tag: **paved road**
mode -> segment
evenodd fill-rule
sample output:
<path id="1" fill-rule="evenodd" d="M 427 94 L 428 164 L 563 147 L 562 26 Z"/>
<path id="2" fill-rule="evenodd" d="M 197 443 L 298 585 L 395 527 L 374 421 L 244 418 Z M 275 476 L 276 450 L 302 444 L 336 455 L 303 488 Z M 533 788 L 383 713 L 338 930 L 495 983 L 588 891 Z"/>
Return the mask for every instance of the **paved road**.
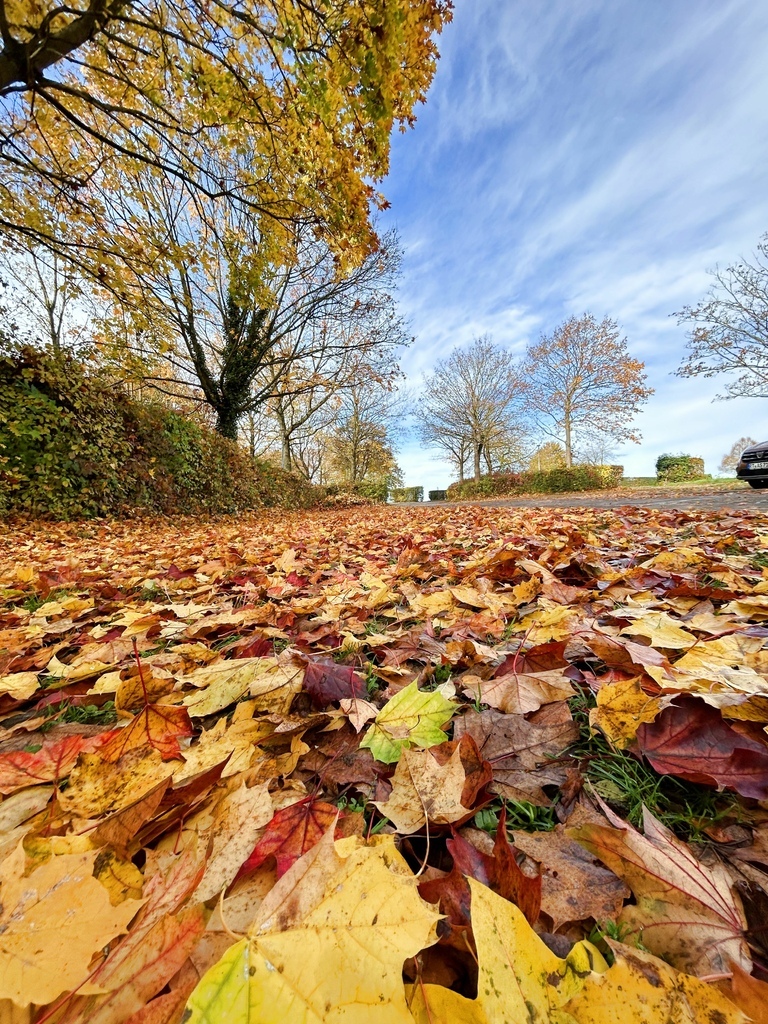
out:
<path id="1" fill-rule="evenodd" d="M 592 508 L 618 508 L 626 505 L 656 509 L 677 509 L 691 511 L 758 511 L 768 515 L 768 490 L 755 490 L 744 488 L 725 489 L 721 487 L 673 490 L 665 488 L 635 489 L 576 495 L 552 495 L 528 498 L 505 498 L 484 500 L 470 503 L 488 507 L 541 508 L 583 507 Z"/>

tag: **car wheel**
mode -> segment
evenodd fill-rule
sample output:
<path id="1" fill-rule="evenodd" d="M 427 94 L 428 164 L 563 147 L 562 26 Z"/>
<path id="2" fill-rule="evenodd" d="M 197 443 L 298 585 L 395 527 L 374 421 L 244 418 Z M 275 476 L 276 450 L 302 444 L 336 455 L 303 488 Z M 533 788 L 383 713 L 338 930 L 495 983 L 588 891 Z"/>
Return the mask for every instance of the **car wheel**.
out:
<path id="1" fill-rule="evenodd" d="M 750 480 L 748 482 L 751 488 L 756 489 L 763 489 L 768 488 L 768 480 Z"/>

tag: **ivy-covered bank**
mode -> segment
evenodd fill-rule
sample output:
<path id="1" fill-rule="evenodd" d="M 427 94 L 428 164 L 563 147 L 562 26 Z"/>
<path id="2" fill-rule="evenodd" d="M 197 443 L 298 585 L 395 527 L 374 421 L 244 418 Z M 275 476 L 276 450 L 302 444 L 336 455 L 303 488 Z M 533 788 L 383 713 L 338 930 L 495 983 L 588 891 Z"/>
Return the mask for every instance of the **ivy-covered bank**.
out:
<path id="1" fill-rule="evenodd" d="M 106 374 L 69 355 L 26 348 L 17 353 L 0 357 L 0 515 L 27 513 L 65 519 L 142 511 L 166 513 L 230 513 L 258 507 L 310 507 L 323 494 L 304 479 L 252 458 L 236 444 L 163 404 L 134 400 Z"/>

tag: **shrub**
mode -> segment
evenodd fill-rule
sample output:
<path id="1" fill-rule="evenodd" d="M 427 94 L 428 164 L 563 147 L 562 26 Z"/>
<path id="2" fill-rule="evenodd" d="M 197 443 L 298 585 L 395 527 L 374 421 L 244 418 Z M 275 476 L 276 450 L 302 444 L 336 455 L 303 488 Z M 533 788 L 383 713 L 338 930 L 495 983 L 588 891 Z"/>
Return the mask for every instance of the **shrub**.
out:
<path id="1" fill-rule="evenodd" d="M 392 501 L 397 503 L 404 502 L 419 502 L 423 501 L 423 487 L 420 486 L 416 487 L 408 487 L 394 488 L 389 492 Z"/>
<path id="2" fill-rule="evenodd" d="M 657 479 L 668 482 L 680 482 L 700 478 L 706 474 L 703 459 L 684 454 L 672 455 L 666 454 L 660 456 L 656 462 L 656 471 Z"/>
<path id="3" fill-rule="evenodd" d="M 56 355 L 27 348 L 0 359 L 0 515 L 20 512 L 64 518 L 116 514 L 137 510 L 167 513 L 227 513 L 266 506 L 307 507 L 318 501 L 320 491 L 301 478 L 251 458 L 237 445 L 161 404 L 133 402 L 114 382 L 69 355 Z"/>
<path id="4" fill-rule="evenodd" d="M 604 489 L 617 485 L 623 473 L 623 467 L 611 466 L 576 465 L 569 468 L 554 469 L 547 472 L 524 474 L 524 488 L 535 493 L 556 493 Z"/>
<path id="5" fill-rule="evenodd" d="M 623 466 L 594 466 L 580 465 L 569 468 L 561 468 L 538 472 L 508 473 L 483 476 L 478 484 L 469 480 L 461 484 L 453 482 L 449 487 L 447 493 L 450 500 L 524 493 L 553 493 L 601 489 L 617 486 L 623 474 Z"/>
<path id="6" fill-rule="evenodd" d="M 368 499 L 373 502 L 387 502 L 389 488 L 386 481 L 363 480 L 352 486 L 351 491 L 355 494 Z"/>
<path id="7" fill-rule="evenodd" d="M 447 498 L 447 490 L 430 490 L 428 493 L 429 501 L 445 501 Z"/>

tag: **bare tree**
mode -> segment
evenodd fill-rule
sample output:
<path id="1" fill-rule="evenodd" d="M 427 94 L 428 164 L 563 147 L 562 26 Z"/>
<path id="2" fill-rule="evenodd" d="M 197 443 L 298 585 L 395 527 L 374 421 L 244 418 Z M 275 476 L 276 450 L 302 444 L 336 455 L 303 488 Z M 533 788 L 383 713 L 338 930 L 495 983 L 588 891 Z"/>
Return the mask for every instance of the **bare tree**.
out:
<path id="1" fill-rule="evenodd" d="M 567 466 L 571 466 L 579 438 L 601 434 L 614 442 L 639 441 L 640 435 L 631 425 L 641 406 L 654 391 L 645 385 L 644 364 L 628 355 L 626 338 L 621 338 L 617 323 L 606 316 L 599 324 L 591 313 L 578 317 L 570 317 L 549 336 L 544 336 L 527 350 L 522 372 L 528 384 L 526 395 L 527 407 L 540 431 L 563 444 Z"/>
<path id="2" fill-rule="evenodd" d="M 405 399 L 374 381 L 344 393 L 329 441 L 329 451 L 332 467 L 340 482 L 356 485 L 371 476 L 385 480 L 399 473 L 395 455 L 395 446 L 406 405 Z"/>
<path id="3" fill-rule="evenodd" d="M 768 233 L 761 240 L 751 261 L 741 260 L 723 270 L 718 268 L 712 274 L 714 281 L 705 299 L 696 306 L 686 307 L 677 314 L 679 323 L 690 325 L 687 347 L 689 352 L 676 372 L 683 377 L 730 375 L 734 378 L 727 383 L 721 399 L 740 397 L 768 397 Z"/>
<path id="4" fill-rule="evenodd" d="M 742 452 L 747 448 L 758 443 L 750 437 L 742 437 L 734 443 L 729 451 L 722 458 L 719 468 L 719 472 L 726 474 L 734 474 Z"/>
<path id="5" fill-rule="evenodd" d="M 474 340 L 467 349 L 456 348 L 424 381 L 424 397 L 415 412 L 419 419 L 419 435 L 425 444 L 443 449 L 458 468 L 460 480 L 463 480 L 466 454 L 471 453 L 474 479 L 480 482 L 483 456 L 489 473 L 493 470 L 495 452 L 504 452 L 508 462 L 510 439 L 521 432 L 515 416 L 522 390 L 522 385 L 513 356 L 507 351 L 495 345 L 487 335 Z"/>
<path id="6" fill-rule="evenodd" d="M 83 296 L 83 282 L 70 265 L 56 253 L 37 246 L 25 247 L 0 248 L 0 273 L 12 290 L 7 300 L 12 303 L 16 317 L 23 321 L 30 333 L 38 336 L 58 354 L 65 347 L 76 344 L 84 332 L 84 310 L 78 306 Z"/>

